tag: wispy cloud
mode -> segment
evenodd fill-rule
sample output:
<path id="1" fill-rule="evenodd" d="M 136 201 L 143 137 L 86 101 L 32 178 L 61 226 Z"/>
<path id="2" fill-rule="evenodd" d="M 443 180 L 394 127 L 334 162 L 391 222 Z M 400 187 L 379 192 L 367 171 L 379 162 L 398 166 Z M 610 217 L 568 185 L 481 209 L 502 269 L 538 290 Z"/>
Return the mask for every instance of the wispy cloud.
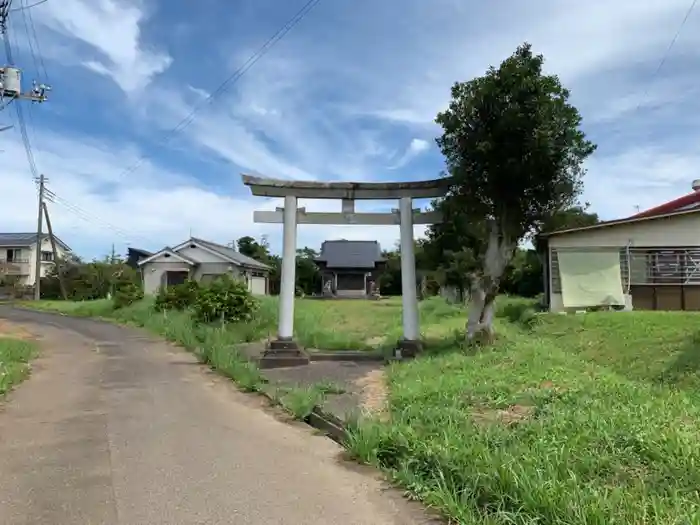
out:
<path id="1" fill-rule="evenodd" d="M 36 7 L 34 17 L 40 24 L 65 37 L 77 40 L 88 48 L 84 50 L 78 47 L 74 48 L 74 60 L 88 69 L 111 78 L 126 93 L 139 92 L 148 85 L 155 76 L 165 71 L 172 64 L 172 57 L 163 51 L 158 51 L 144 43 L 141 27 L 146 18 L 146 12 L 140 2 L 133 0 L 120 1 L 116 0 L 62 0 L 58 2 L 46 2 Z"/>
<path id="2" fill-rule="evenodd" d="M 227 242 L 243 234 L 269 234 L 274 249 L 279 249 L 280 227 L 252 224 L 252 210 L 277 206 L 277 201 L 252 198 L 238 180 L 241 170 L 290 179 L 343 180 L 393 180 L 436 177 L 444 166 L 432 143 L 439 131 L 433 119 L 448 101 L 452 83 L 484 73 L 526 40 L 547 57 L 547 69 L 560 75 L 584 117 L 584 128 L 600 147 L 588 165 L 585 197 L 606 219 L 624 215 L 687 191 L 700 160 L 697 148 L 700 72 L 695 66 L 700 55 L 700 11 L 693 14 L 659 76 L 654 73 L 687 8 L 688 0 L 594 0 L 574 5 L 555 0 L 539 0 L 537 7 L 514 0 L 506 0 L 497 7 L 473 0 L 410 0 L 323 2 L 284 39 L 192 120 L 165 148 L 161 143 L 170 132 L 290 16 L 275 0 L 259 0 L 222 11 L 215 1 L 203 0 L 197 10 L 161 0 L 51 0 L 33 10 L 54 87 L 53 100 L 34 112 L 40 125 L 36 138 L 39 168 L 51 177 L 54 190 L 93 215 L 131 234 L 134 243 L 149 242 L 151 247 L 179 240 L 189 232 Z M 0 210 L 0 218 L 8 228 L 32 228 L 35 198 L 21 145 L 15 135 L 2 146 L 7 191 L 19 196 Z M 318 245 L 325 238 L 376 238 L 388 246 L 399 236 L 395 228 L 301 227 L 300 244 Z M 56 228 L 67 229 L 80 245 L 94 251 L 111 235 L 98 221 L 86 222 L 56 205 Z M 337 210 L 338 202 L 303 203 L 311 210 Z M 107 77 L 126 97 L 102 92 Z M 134 173 L 123 174 L 143 153 L 149 156 Z M 363 209 L 390 209 L 393 203 L 363 203 Z M 83 92 L 96 93 L 86 105 Z M 25 62 L 32 62 L 25 41 Z"/>
<path id="3" fill-rule="evenodd" d="M 405 166 L 420 154 L 428 150 L 430 146 L 429 142 L 423 139 L 414 138 L 411 141 L 405 151 L 389 169 L 395 170 Z"/>

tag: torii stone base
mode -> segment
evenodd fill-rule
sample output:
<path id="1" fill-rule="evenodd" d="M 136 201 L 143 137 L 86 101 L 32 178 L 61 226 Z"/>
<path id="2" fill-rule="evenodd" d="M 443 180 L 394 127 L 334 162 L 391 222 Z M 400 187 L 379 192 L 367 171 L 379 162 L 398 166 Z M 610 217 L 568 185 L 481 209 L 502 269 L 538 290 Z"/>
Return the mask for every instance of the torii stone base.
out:
<path id="1" fill-rule="evenodd" d="M 304 350 L 300 348 L 296 342 L 292 340 L 274 340 L 268 344 L 259 361 L 260 368 L 266 369 L 306 365 L 310 363 L 310 357 Z"/>

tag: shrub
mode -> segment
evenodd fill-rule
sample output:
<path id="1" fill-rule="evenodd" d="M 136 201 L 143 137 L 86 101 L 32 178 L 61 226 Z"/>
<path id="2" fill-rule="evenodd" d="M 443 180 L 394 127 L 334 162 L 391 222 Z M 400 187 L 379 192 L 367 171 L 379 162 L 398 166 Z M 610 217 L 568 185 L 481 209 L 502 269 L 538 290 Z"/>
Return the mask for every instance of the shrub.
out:
<path id="1" fill-rule="evenodd" d="M 142 288 L 138 285 L 132 283 L 128 283 L 121 286 L 117 289 L 113 297 L 113 305 L 114 309 L 124 308 L 144 298 L 144 294 Z"/>
<path id="2" fill-rule="evenodd" d="M 94 261 L 90 263 L 82 263 L 62 262 L 61 271 L 68 298 L 73 301 L 87 301 L 95 299 L 103 299 L 123 286 L 141 284 L 141 277 L 137 271 L 121 262 L 113 263 Z M 52 265 L 46 277 L 41 277 L 41 299 L 63 299 L 56 266 Z"/>
<path id="3" fill-rule="evenodd" d="M 198 282 L 193 280 L 189 280 L 182 284 L 164 287 L 161 287 L 158 293 L 153 307 L 158 311 L 169 310 L 185 310 L 193 305 L 200 290 L 200 286 Z"/>
<path id="4" fill-rule="evenodd" d="M 248 290 L 246 283 L 226 276 L 212 282 L 205 286 L 199 286 L 192 308 L 194 319 L 201 322 L 226 321 L 231 322 L 250 321 L 259 307 L 259 303 Z"/>

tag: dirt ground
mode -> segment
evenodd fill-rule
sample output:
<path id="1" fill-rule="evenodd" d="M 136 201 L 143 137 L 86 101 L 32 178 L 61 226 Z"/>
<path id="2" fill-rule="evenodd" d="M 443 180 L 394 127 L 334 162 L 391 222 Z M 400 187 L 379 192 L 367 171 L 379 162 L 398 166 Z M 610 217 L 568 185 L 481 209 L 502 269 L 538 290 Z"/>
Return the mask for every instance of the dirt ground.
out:
<path id="1" fill-rule="evenodd" d="M 0 319 L 0 337 L 24 340 L 33 340 L 37 339 L 25 325 L 9 321 L 4 319 Z"/>
<path id="2" fill-rule="evenodd" d="M 369 372 L 354 382 L 361 389 L 360 397 L 361 407 L 367 414 L 377 416 L 382 419 L 388 417 L 386 407 L 388 392 L 386 381 L 385 373 L 383 369 L 377 369 Z"/>

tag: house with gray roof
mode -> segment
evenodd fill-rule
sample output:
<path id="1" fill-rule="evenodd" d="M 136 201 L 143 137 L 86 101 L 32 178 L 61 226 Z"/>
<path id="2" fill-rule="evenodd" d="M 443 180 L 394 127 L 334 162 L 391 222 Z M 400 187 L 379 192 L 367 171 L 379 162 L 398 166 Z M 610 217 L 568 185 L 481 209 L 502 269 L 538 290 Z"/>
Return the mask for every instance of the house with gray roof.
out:
<path id="1" fill-rule="evenodd" d="M 38 254 L 36 248 L 37 234 L 33 232 L 20 232 L 18 233 L 0 233 L 0 278 L 4 280 L 10 278 L 20 286 L 33 286 L 36 281 L 36 259 L 40 257 L 40 277 L 44 277 L 54 265 L 54 255 L 48 233 L 42 235 L 40 250 Z M 59 258 L 65 258 L 72 253 L 71 248 L 58 238 L 54 237 Z"/>
<path id="2" fill-rule="evenodd" d="M 166 247 L 155 253 L 138 261 L 137 264 L 142 273 L 145 294 L 156 294 L 161 287 L 181 284 L 190 278 L 202 282 L 208 282 L 223 275 L 245 279 L 251 292 L 256 295 L 267 295 L 269 291 L 269 273 L 271 268 L 267 265 L 240 253 L 231 247 L 194 237 L 174 247 Z"/>
<path id="3" fill-rule="evenodd" d="M 372 292 L 373 283 L 377 283 L 378 278 L 385 266 L 386 260 L 382 257 L 380 244 L 376 241 L 340 240 L 329 240 L 322 243 L 320 256 L 315 259 L 322 276 L 324 295 L 342 298 L 369 298 Z"/>

